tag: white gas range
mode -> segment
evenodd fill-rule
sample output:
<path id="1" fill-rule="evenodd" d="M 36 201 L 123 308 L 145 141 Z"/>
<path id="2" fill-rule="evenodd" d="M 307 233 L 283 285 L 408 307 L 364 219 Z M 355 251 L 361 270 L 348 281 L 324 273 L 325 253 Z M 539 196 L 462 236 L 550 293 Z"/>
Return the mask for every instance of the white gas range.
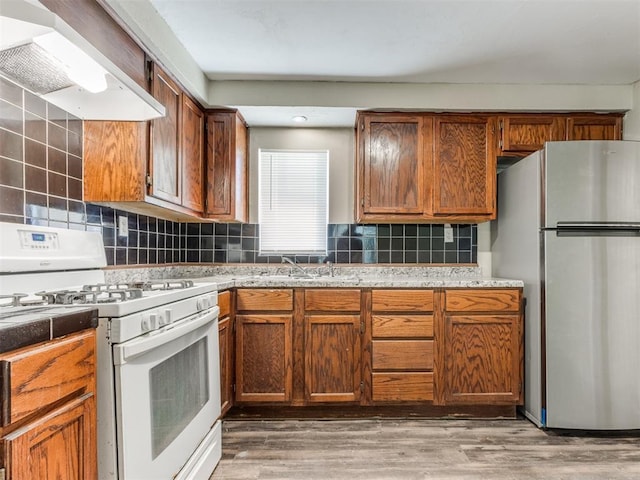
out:
<path id="1" fill-rule="evenodd" d="M 221 450 L 217 293 L 214 284 L 178 280 L 107 285 L 102 267 L 106 266 L 102 237 L 98 233 L 13 224 L 0 223 L 0 311 L 1 315 L 46 309 L 69 309 L 75 306 L 96 307 L 99 318 L 97 347 L 98 467 L 100 480 L 208 479 L 220 458 Z"/>

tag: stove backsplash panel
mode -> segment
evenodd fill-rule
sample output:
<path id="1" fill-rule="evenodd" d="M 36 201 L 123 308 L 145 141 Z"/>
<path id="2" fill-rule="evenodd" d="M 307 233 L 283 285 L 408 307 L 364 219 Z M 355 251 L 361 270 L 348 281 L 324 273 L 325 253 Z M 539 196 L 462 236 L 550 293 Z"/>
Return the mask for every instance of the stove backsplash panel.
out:
<path id="1" fill-rule="evenodd" d="M 195 262 L 208 263 L 280 263 L 280 257 L 259 256 L 259 224 L 180 223 L 122 211 L 83 202 L 82 121 L 0 76 L 0 221 L 96 231 L 103 234 L 108 265 L 129 265 Z M 477 225 L 453 225 L 453 242 L 445 243 L 443 225 L 389 224 L 368 225 L 346 224 L 330 224 L 328 230 L 328 255 L 321 257 L 297 256 L 296 261 L 303 263 L 315 263 L 327 260 L 337 263 L 386 263 L 405 264 L 428 263 L 475 263 L 477 259 Z M 123 236 L 117 227 L 120 216 L 126 217 L 128 232 Z"/>

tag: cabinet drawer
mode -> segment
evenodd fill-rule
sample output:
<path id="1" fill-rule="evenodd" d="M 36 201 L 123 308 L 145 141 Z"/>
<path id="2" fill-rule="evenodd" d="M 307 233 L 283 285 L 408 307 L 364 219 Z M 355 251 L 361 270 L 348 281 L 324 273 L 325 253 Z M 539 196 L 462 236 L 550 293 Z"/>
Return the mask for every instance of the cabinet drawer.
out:
<path id="1" fill-rule="evenodd" d="M 452 312 L 518 312 L 520 305 L 520 292 L 516 289 L 463 289 L 459 290 L 446 290 L 446 312 Z"/>
<path id="2" fill-rule="evenodd" d="M 433 400 L 433 372 L 398 372 L 394 373 L 382 372 L 374 372 L 372 376 L 372 397 L 373 401 L 418 401 Z"/>
<path id="3" fill-rule="evenodd" d="M 305 289 L 305 310 L 310 311 L 360 311 L 360 290 L 354 289 Z"/>
<path id="4" fill-rule="evenodd" d="M 433 368 L 433 340 L 373 340 L 372 366 L 374 370 L 429 370 Z"/>
<path id="5" fill-rule="evenodd" d="M 218 293 L 218 305 L 220 310 L 219 314 L 219 318 L 223 318 L 230 315 L 231 309 L 231 295 L 230 291 L 226 291 Z"/>
<path id="6" fill-rule="evenodd" d="M 433 290 L 372 290 L 372 311 L 417 311 L 428 312 L 433 311 Z"/>
<path id="7" fill-rule="evenodd" d="M 236 300 L 237 305 L 235 310 L 240 311 L 253 310 L 260 311 L 291 311 L 293 308 L 293 293 L 292 289 L 237 289 Z"/>
<path id="8" fill-rule="evenodd" d="M 0 357 L 0 370 L 2 374 L 0 416 L 1 425 L 6 426 L 24 418 L 33 413 L 75 392 L 94 392 L 95 378 L 95 329 L 58 340 L 32 347 L 28 347 Z"/>
<path id="9" fill-rule="evenodd" d="M 372 315 L 372 335 L 377 338 L 384 337 L 433 337 L 433 315 Z"/>

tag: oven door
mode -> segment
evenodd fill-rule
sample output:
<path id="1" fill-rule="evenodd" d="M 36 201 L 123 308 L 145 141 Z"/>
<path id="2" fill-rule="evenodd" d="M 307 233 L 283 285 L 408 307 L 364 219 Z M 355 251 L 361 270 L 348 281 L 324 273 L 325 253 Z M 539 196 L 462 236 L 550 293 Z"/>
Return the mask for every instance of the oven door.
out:
<path id="1" fill-rule="evenodd" d="M 165 328 L 131 340 L 113 347 L 116 392 L 118 470 L 120 479 L 153 480 L 171 479 L 175 476 L 208 433 L 220 415 L 219 355 L 217 315 L 218 306 L 187 318 Z"/>

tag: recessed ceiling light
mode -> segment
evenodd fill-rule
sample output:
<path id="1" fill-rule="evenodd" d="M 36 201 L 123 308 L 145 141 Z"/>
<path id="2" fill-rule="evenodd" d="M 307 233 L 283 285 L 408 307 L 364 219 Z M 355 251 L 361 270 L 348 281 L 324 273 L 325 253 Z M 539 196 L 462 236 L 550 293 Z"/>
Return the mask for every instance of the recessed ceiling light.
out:
<path id="1" fill-rule="evenodd" d="M 293 118 L 292 116 L 292 121 L 298 123 L 302 123 L 307 121 L 307 117 L 303 116 L 294 116 Z"/>

